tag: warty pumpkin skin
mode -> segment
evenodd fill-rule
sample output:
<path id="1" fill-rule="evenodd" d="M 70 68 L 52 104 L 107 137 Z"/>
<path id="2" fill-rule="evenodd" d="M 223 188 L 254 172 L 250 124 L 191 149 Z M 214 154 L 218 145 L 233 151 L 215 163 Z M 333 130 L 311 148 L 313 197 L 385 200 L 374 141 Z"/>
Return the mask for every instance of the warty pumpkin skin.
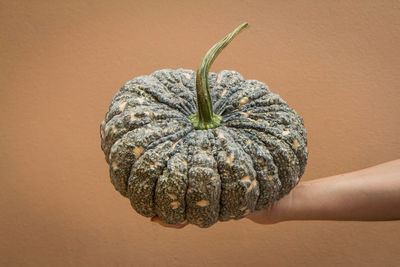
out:
<path id="1" fill-rule="evenodd" d="M 206 71 L 213 113 L 221 116 L 222 120 L 219 126 L 211 129 L 195 129 L 191 116 L 198 111 L 198 91 L 196 83 L 196 72 L 188 69 L 163 69 L 146 76 L 139 76 L 128 82 L 117 92 L 113 99 L 100 128 L 102 148 L 110 168 L 111 181 L 116 189 L 124 196 L 130 199 L 132 207 L 140 214 L 147 217 L 158 215 L 163 221 L 172 224 L 179 224 L 185 221 L 203 227 L 208 227 L 219 221 L 242 218 L 255 210 L 264 209 L 289 192 L 298 182 L 304 172 L 308 156 L 306 131 L 302 118 L 282 100 L 280 96 L 271 92 L 264 83 L 254 80 L 245 80 L 238 72 L 224 70 L 217 74 Z"/>

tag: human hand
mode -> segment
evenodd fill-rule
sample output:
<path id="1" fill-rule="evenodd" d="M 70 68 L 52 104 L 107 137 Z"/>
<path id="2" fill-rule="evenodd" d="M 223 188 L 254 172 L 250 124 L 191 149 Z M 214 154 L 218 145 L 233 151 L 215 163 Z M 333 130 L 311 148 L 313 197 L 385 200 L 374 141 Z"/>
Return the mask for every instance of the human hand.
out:
<path id="1" fill-rule="evenodd" d="M 293 195 L 293 190 L 290 193 L 279 200 L 275 202 L 269 207 L 267 209 L 259 210 L 253 212 L 245 217 L 248 219 L 258 224 L 273 224 L 278 223 L 284 221 L 288 219 L 288 213 L 289 215 L 292 203 Z"/>

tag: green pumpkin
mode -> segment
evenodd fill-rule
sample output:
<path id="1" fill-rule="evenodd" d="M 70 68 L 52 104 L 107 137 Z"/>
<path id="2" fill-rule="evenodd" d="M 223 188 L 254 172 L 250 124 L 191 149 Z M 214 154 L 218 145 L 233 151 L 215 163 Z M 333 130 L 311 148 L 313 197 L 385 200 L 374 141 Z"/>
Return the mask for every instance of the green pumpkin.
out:
<path id="1" fill-rule="evenodd" d="M 306 130 L 302 119 L 279 95 L 272 93 L 264 83 L 256 80 L 246 80 L 236 71 L 223 70 L 217 74 L 209 72 L 209 68 L 217 56 L 241 30 L 249 25 L 244 23 L 209 50 L 197 72 L 186 69 L 163 69 L 146 76 L 139 76 L 128 82 L 117 92 L 113 99 L 100 128 L 102 148 L 110 168 L 111 181 L 116 189 L 124 196 L 130 199 L 132 207 L 140 214 L 147 217 L 158 216 L 164 221 L 170 224 L 179 224 L 186 221 L 201 227 L 209 227 L 217 222 L 243 218 L 255 210 L 265 209 L 290 191 L 298 182 L 304 172 L 308 156 Z"/>

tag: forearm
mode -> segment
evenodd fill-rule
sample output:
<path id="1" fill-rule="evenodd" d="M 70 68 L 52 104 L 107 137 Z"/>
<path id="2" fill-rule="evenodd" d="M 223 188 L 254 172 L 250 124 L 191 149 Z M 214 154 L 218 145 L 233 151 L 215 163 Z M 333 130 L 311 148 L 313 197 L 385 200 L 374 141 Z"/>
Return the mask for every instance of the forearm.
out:
<path id="1" fill-rule="evenodd" d="M 358 171 L 301 183 L 282 201 L 286 208 L 282 210 L 280 216 L 282 220 L 358 220 L 362 221 L 375 220 L 395 220 L 400 219 L 400 160 L 396 160 L 369 168 Z"/>

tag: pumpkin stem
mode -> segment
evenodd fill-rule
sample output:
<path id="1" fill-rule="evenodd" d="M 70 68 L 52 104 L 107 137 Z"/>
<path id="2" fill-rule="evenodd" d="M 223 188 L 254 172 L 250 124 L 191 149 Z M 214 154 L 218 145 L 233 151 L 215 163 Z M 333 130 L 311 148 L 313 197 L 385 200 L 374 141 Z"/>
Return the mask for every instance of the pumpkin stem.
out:
<path id="1" fill-rule="evenodd" d="M 247 21 L 236 28 L 233 32 L 229 34 L 223 39 L 219 42 L 214 45 L 207 53 L 201 63 L 197 71 L 196 80 L 197 101 L 198 105 L 198 109 L 197 113 L 192 115 L 189 117 L 195 129 L 201 130 L 206 129 L 212 129 L 217 127 L 221 124 L 222 120 L 222 116 L 218 115 L 213 112 L 211 96 L 210 97 L 208 76 L 209 70 L 212 64 L 216 58 L 220 53 L 234 38 L 238 33 L 248 26 Z"/>

